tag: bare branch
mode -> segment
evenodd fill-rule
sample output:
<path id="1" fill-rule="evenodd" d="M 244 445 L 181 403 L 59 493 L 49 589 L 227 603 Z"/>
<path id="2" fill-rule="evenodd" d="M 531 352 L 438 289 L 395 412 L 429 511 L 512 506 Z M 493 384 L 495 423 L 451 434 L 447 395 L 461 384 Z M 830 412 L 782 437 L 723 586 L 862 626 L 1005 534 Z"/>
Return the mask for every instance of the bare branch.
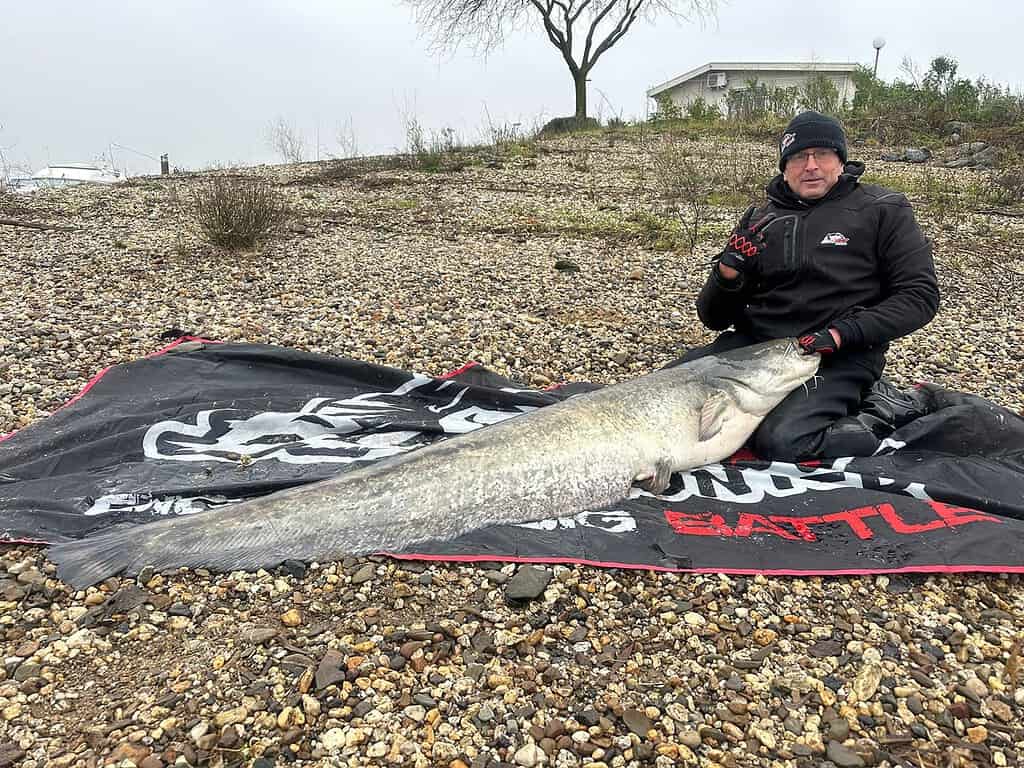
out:
<path id="1" fill-rule="evenodd" d="M 623 35 L 636 18 L 636 13 L 643 4 L 644 0 L 637 0 L 636 6 L 631 8 L 631 0 L 624 0 L 625 10 L 623 15 L 608 36 L 599 45 L 594 55 L 593 62 L 590 58 L 590 54 L 594 33 L 600 23 L 605 19 L 616 3 L 610 2 L 595 15 L 588 31 L 585 49 L 580 63 L 584 69 L 589 69 L 601 54 Z M 623 29 L 623 23 L 628 18 L 628 22 Z"/>
<path id="2" fill-rule="evenodd" d="M 268 124 L 266 140 L 268 145 L 287 163 L 299 163 L 304 160 L 305 150 L 305 142 L 300 133 L 294 126 L 287 122 L 283 116 L 279 116 L 276 121 Z"/>
<path id="3" fill-rule="evenodd" d="M 682 22 L 714 15 L 718 0 L 404 0 L 414 11 L 417 21 L 431 36 L 433 46 L 438 49 L 454 49 L 464 42 L 470 43 L 485 54 L 500 45 L 510 31 L 539 24 L 549 41 L 559 52 L 573 76 L 577 95 L 577 117 L 585 116 L 585 91 L 582 80 L 599 58 L 619 41 L 642 16 L 649 22 L 661 14 Z M 580 38 L 585 41 L 581 53 L 573 49 Z"/>

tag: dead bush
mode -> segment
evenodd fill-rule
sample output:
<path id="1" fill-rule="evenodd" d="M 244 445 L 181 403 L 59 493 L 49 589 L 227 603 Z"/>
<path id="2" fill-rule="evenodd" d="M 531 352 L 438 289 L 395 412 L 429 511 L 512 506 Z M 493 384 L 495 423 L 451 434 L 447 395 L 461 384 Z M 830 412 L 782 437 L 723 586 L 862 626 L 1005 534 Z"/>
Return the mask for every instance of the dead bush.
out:
<path id="1" fill-rule="evenodd" d="M 704 163 L 673 137 L 669 138 L 648 148 L 647 153 L 660 194 L 676 212 L 680 219 L 686 239 L 692 253 L 699 243 L 713 207 L 714 196 L 723 187 L 723 180 L 710 163 Z"/>
<path id="2" fill-rule="evenodd" d="M 987 196 L 992 204 L 1003 206 L 1018 206 L 1024 203 L 1024 167 L 1017 166 L 1002 169 L 993 173 L 987 180 Z"/>
<path id="3" fill-rule="evenodd" d="M 287 214 L 287 206 L 281 193 L 265 181 L 243 176 L 215 176 L 200 184 L 194 192 L 192 208 L 195 220 L 211 243 L 230 249 L 252 247 L 285 221 Z"/>

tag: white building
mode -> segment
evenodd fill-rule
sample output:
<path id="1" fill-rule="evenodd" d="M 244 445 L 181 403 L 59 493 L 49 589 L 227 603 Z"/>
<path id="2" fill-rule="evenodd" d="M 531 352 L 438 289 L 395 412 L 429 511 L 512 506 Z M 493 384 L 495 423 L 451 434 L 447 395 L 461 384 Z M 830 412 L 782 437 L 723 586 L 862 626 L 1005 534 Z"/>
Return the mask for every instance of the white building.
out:
<path id="1" fill-rule="evenodd" d="M 825 62 L 711 62 L 647 90 L 648 97 L 655 99 L 667 97 L 683 110 L 694 101 L 701 98 L 709 106 L 717 107 L 724 116 L 728 113 L 727 100 L 729 92 L 748 90 L 751 80 L 771 90 L 777 88 L 804 88 L 812 78 L 823 74 L 835 84 L 839 99 L 839 105 L 852 100 L 856 89 L 851 75 L 860 66 L 855 63 Z M 793 104 L 794 113 L 798 105 Z"/>

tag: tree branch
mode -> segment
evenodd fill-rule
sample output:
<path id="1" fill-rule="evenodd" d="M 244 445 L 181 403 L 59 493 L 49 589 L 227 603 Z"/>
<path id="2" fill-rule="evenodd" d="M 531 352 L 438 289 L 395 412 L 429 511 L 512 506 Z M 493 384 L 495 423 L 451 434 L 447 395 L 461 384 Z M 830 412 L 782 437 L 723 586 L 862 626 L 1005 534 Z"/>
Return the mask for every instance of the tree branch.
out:
<path id="1" fill-rule="evenodd" d="M 636 5 L 630 11 L 628 0 L 627 1 L 627 12 L 619 21 L 613 29 L 600 44 L 596 48 L 592 57 L 587 61 L 585 65 L 588 69 L 594 66 L 599 57 L 621 39 L 631 27 L 636 20 L 645 0 L 638 0 Z"/>
<path id="2" fill-rule="evenodd" d="M 572 55 L 571 44 L 553 22 L 551 18 L 554 12 L 555 0 L 547 0 L 546 8 L 542 5 L 540 0 L 529 0 L 530 4 L 541 14 L 544 27 L 550 41 L 560 52 L 571 72 L 575 75 L 580 70 Z"/>

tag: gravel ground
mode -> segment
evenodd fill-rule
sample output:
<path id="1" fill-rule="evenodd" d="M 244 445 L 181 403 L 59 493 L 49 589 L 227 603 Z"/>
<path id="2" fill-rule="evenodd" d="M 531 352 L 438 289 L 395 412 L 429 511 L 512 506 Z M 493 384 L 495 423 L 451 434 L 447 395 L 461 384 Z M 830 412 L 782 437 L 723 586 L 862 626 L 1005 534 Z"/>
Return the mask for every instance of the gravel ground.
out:
<path id="1" fill-rule="evenodd" d="M 40 549 L 8 546 L 0 560 L 0 766 L 324 765 L 499 766 L 998 766 L 1024 763 L 1024 685 L 1020 671 L 1024 594 L 1020 576 L 907 576 L 817 579 L 700 576 L 574 567 L 424 564 L 371 558 L 308 566 L 291 562 L 278 572 L 146 574 L 73 593 L 58 581 Z M 692 304 L 712 254 L 743 206 L 714 208 L 697 249 L 657 250 L 635 214 L 661 211 L 648 154 L 635 140 L 606 136 L 544 143 L 453 174 L 391 170 L 344 174 L 325 164 L 248 169 L 279 182 L 296 214 L 286 230 L 252 252 L 229 255 L 205 244 L 183 210 L 196 177 L 138 180 L 119 188 L 81 188 L 18 199 L 3 215 L 76 227 L 69 233 L 0 226 L 0 434 L 44 418 L 104 366 L 151 353 L 179 331 L 230 341 L 267 342 L 442 374 L 473 358 L 514 379 L 540 386 L 563 380 L 615 381 L 648 371 L 712 336 L 697 323 Z M 974 211 L 911 194 L 935 244 L 944 304 L 931 326 L 894 345 L 887 374 L 900 385 L 926 380 L 977 393 L 1017 411 L 1024 406 L 1020 236 L 1024 219 Z M 770 149 L 751 144 L 688 142 L 688 152 L 708 163 L 725 156 L 771 167 Z M 878 150 L 854 152 L 874 171 L 934 190 L 940 172 L 872 160 Z"/>

